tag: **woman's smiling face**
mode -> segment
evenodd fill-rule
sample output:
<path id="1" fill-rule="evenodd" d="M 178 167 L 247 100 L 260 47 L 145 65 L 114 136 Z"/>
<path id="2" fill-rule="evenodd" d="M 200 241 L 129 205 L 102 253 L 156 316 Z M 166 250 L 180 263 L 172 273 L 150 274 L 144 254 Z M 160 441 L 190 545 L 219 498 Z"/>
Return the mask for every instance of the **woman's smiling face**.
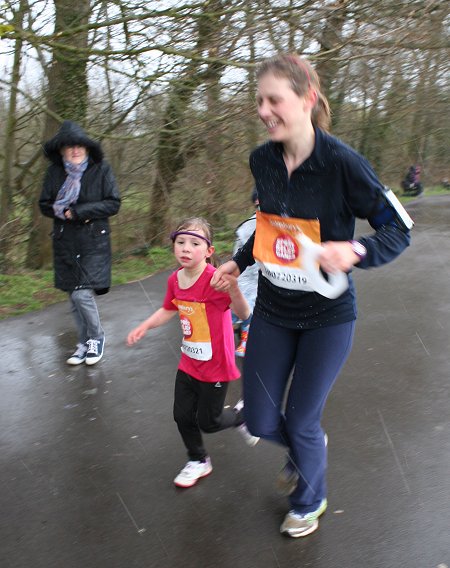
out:
<path id="1" fill-rule="evenodd" d="M 300 97 L 293 91 L 289 79 L 275 75 L 269 72 L 260 77 L 258 84 L 258 90 L 256 99 L 259 118 L 265 125 L 271 140 L 284 143 L 296 139 L 301 133 L 305 126 L 311 123 L 311 108 L 307 97 Z"/>

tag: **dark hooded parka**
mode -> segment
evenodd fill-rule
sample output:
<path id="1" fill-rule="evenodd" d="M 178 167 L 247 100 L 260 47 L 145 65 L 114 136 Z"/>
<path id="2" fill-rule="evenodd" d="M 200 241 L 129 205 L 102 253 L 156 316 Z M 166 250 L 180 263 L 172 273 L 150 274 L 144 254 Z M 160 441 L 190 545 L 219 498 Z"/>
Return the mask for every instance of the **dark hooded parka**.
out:
<path id="1" fill-rule="evenodd" d="M 45 216 L 53 218 L 54 224 L 52 233 L 54 260 L 55 286 L 70 293 L 77 289 L 89 288 L 99 293 L 107 292 L 111 283 L 111 250 L 109 217 L 116 214 L 120 207 L 120 197 L 111 166 L 103 160 L 103 152 L 99 143 L 89 138 L 80 126 L 70 121 L 65 121 L 56 135 L 44 145 L 44 153 L 51 163 L 47 170 L 39 202 L 40 210 Z M 69 206 L 72 216 L 71 220 L 56 218 L 53 208 L 57 195 L 67 176 L 62 159 L 61 149 L 68 146 L 84 146 L 88 152 L 88 165 L 81 178 L 81 186 L 78 199 Z"/>

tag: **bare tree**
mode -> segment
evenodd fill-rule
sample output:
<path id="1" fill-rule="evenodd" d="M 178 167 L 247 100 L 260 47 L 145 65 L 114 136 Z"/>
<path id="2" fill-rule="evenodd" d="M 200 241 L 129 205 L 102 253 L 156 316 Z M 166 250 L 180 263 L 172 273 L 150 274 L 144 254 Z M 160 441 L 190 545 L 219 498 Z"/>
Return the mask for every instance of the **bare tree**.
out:
<path id="1" fill-rule="evenodd" d="M 13 221 L 10 219 L 13 197 L 13 177 L 15 154 L 15 131 L 17 116 L 17 90 L 20 79 L 20 70 L 22 55 L 23 42 L 21 38 L 17 37 L 14 42 L 14 50 L 10 84 L 9 101 L 6 113 L 6 124 L 3 145 L 3 165 L 1 187 L 0 214 L 0 263 L 5 270 L 7 267 L 7 257 L 9 248 L 11 241 L 8 237 L 10 233 L 10 225 Z M 24 19 L 28 9 L 28 4 L 27 0 L 21 0 L 16 11 L 13 12 L 13 28 L 18 27 L 22 27 Z"/>
<path id="2" fill-rule="evenodd" d="M 68 0 L 58 0 L 53 7 L 44 0 L 28 0 L 30 17 L 21 22 L 14 18 L 26 0 L 8 2 L 4 30 L 10 30 L 0 49 L 8 42 L 12 52 L 22 44 L 22 65 L 16 66 L 11 55 L 8 60 L 8 75 L 0 84 L 17 94 L 16 112 L 9 112 L 12 96 L 0 110 L 9 126 L 0 136 L 2 147 L 2 222 L 8 224 L 20 214 L 20 229 L 33 228 L 27 261 L 34 267 L 49 263 L 48 230 L 38 212 L 24 214 L 22 195 L 36 203 L 44 162 L 36 160 L 41 150 L 36 142 L 50 137 L 64 117 L 80 121 L 104 143 L 120 182 L 124 206 L 114 222 L 121 224 L 116 247 L 124 251 L 162 242 L 169 223 L 179 211 L 206 214 L 219 228 L 240 218 L 252 182 L 248 167 L 248 151 L 266 136 L 255 114 L 255 63 L 278 51 L 294 51 L 309 58 L 317 68 L 333 111 L 333 133 L 363 151 L 388 183 L 398 183 L 399 175 L 412 159 L 422 161 L 430 178 L 448 175 L 449 102 L 448 89 L 449 6 L 442 0 L 319 0 L 229 0 L 216 0 L 180 3 L 173 0 L 163 3 L 128 0 L 70 5 Z M 44 81 L 27 84 L 26 63 L 42 67 Z"/>
<path id="3" fill-rule="evenodd" d="M 192 155 L 197 149 L 198 145 L 191 146 L 191 151 L 187 153 L 182 153 L 182 138 L 181 131 L 186 118 L 186 111 L 190 104 L 192 95 L 202 82 L 210 83 L 209 98 L 209 106 L 217 104 L 218 94 L 211 89 L 211 84 L 217 90 L 223 66 L 211 60 L 205 72 L 201 72 L 201 60 L 193 57 L 185 67 L 180 77 L 173 81 L 156 152 L 156 174 L 151 197 L 151 213 L 146 235 L 148 242 L 159 244 L 167 231 L 167 213 L 169 209 L 171 193 L 178 174 L 184 167 L 187 157 Z M 206 3 L 196 26 L 196 43 L 194 53 L 199 55 L 206 50 L 212 55 L 217 49 L 218 35 L 220 31 L 220 17 L 222 5 L 220 0 L 216 0 L 210 3 Z M 215 161 L 215 157 L 210 154 L 211 158 Z"/>
<path id="4" fill-rule="evenodd" d="M 83 50 L 87 48 L 88 35 L 86 30 L 73 34 L 58 36 L 65 33 L 72 28 L 87 23 L 90 12 L 90 0 L 81 0 L 76 5 L 70 0 L 55 0 L 55 13 L 54 42 L 51 42 L 52 50 L 52 61 L 48 70 L 47 105 L 48 111 L 45 116 L 45 123 L 43 133 L 43 139 L 48 140 L 54 135 L 63 119 L 70 119 L 83 124 L 86 116 L 88 87 L 87 82 L 87 57 Z M 48 237 L 50 230 L 50 220 L 41 216 L 35 199 L 33 206 L 32 226 L 27 255 L 27 266 L 31 268 L 40 268 L 49 264 L 51 260 L 51 243 Z M 40 168 L 43 176 L 45 165 L 42 158 Z"/>

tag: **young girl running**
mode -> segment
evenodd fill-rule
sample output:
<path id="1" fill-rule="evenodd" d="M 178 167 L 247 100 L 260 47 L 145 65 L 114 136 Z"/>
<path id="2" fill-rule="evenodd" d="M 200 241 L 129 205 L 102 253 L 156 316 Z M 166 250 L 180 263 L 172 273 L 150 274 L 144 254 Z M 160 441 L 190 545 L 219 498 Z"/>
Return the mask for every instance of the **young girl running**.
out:
<path id="1" fill-rule="evenodd" d="M 211 265 L 211 258 L 214 252 L 209 224 L 203 218 L 190 218 L 183 222 L 171 236 L 174 246 L 174 254 L 180 266 L 169 278 L 163 306 L 129 333 L 126 342 L 130 346 L 143 338 L 148 331 L 168 322 L 178 311 L 183 334 L 181 349 L 182 353 L 176 377 L 174 405 L 174 418 L 188 453 L 189 461 L 174 480 L 175 485 L 182 487 L 191 487 L 201 478 L 211 474 L 212 465 L 203 443 L 202 432 L 210 433 L 236 426 L 249 445 L 254 446 L 259 439 L 249 434 L 242 417 L 243 404 L 240 400 L 234 409 L 223 408 L 229 381 L 239 378 L 240 374 L 235 363 L 234 353 L 235 349 L 230 307 L 244 321 L 249 315 L 249 307 L 237 284 L 237 279 L 232 276 L 226 278 L 227 283 L 221 292 L 214 290 L 209 284 L 216 269 Z"/>

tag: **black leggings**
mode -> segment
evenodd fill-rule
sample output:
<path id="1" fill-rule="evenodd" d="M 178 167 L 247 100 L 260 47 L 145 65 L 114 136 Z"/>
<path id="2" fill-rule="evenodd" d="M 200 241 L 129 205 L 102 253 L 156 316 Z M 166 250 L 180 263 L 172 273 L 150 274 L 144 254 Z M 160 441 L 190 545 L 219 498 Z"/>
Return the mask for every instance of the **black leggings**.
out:
<path id="1" fill-rule="evenodd" d="M 197 380 L 179 369 L 176 376 L 174 402 L 174 419 L 187 450 L 189 461 L 201 461 L 208 456 L 203 444 L 202 433 L 212 433 L 238 425 L 242 421 L 233 409 L 223 409 L 224 403 L 228 388 L 228 382 L 216 382 L 210 383 Z"/>

